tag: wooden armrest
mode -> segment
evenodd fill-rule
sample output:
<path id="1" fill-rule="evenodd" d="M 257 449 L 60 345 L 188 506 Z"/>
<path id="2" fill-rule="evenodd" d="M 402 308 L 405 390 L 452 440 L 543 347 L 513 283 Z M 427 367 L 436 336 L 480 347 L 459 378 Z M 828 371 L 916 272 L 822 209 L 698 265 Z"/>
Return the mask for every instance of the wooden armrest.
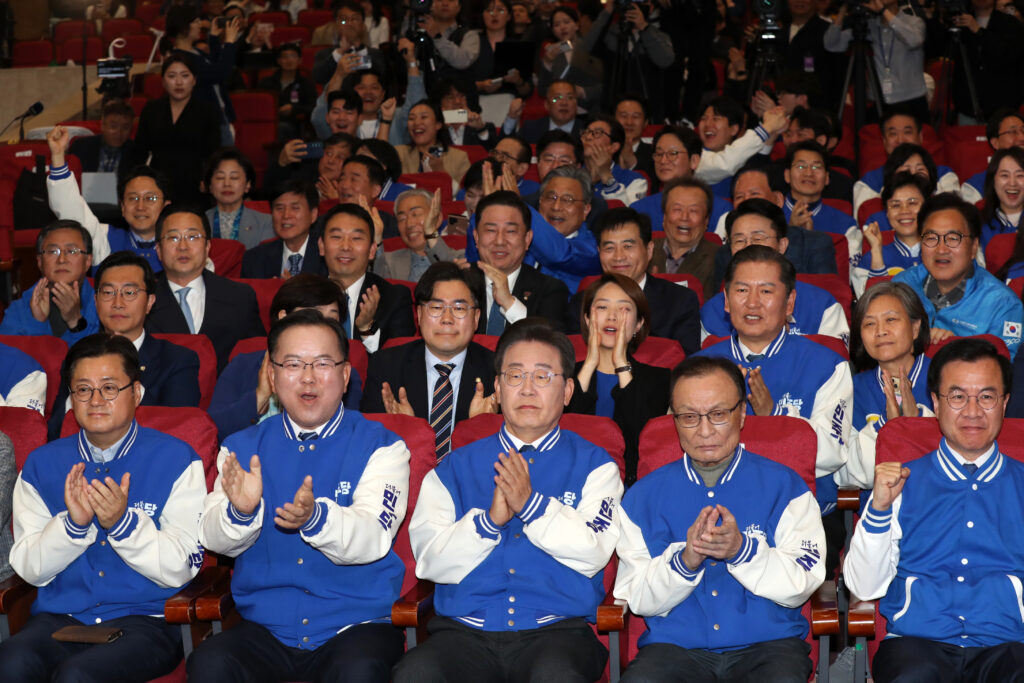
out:
<path id="1" fill-rule="evenodd" d="M 839 487 L 838 492 L 837 508 L 840 510 L 851 510 L 855 512 L 859 510 L 860 506 L 860 497 L 861 489 L 850 487 Z"/>
<path id="2" fill-rule="evenodd" d="M 393 625 L 404 628 L 409 627 L 417 627 L 423 625 L 428 612 L 433 609 L 434 586 L 433 582 L 420 579 L 411 589 L 404 594 L 393 604 L 391 615 Z"/>
<path id="3" fill-rule="evenodd" d="M 230 570 L 225 567 L 210 567 L 206 570 L 221 570 L 203 593 L 194 599 L 195 619 L 202 621 L 223 621 L 229 614 L 234 607 L 234 602 L 230 590 Z"/>
<path id="4" fill-rule="evenodd" d="M 848 614 L 848 630 L 849 634 L 855 637 L 860 637 L 873 638 L 875 635 L 875 613 L 877 605 L 877 601 L 855 601 L 851 599 Z"/>
<path id="5" fill-rule="evenodd" d="M 597 628 L 599 632 L 621 632 L 625 630 L 628 613 L 628 606 L 625 600 L 607 600 L 597 608 Z"/>
<path id="6" fill-rule="evenodd" d="M 212 594 L 222 586 L 226 577 L 230 577 L 230 569 L 220 566 L 211 566 L 201 569 L 195 578 L 165 602 L 165 620 L 169 623 L 184 624 L 197 622 L 195 600 L 201 596 Z"/>
<path id="7" fill-rule="evenodd" d="M 12 576 L 0 583 L 0 613 L 6 614 L 10 612 L 19 601 L 28 598 L 33 602 L 37 591 L 36 587 L 28 583 L 20 577 L 16 575 Z"/>
<path id="8" fill-rule="evenodd" d="M 812 632 L 814 636 L 835 635 L 840 632 L 837 586 L 833 580 L 827 580 L 810 596 L 811 606 L 811 618 Z"/>

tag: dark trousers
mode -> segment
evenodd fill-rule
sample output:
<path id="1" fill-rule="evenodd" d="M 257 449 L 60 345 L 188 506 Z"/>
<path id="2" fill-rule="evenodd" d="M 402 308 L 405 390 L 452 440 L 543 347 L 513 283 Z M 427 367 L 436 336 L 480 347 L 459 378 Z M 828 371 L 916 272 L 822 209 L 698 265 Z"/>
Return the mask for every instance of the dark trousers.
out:
<path id="1" fill-rule="evenodd" d="M 392 668 L 402 655 L 404 644 L 403 632 L 390 624 L 361 624 L 348 628 L 313 650 L 290 647 L 282 643 L 266 627 L 243 619 L 238 625 L 206 641 L 193 652 L 186 665 L 189 683 L 261 682 L 272 683 L 297 680 L 319 682 L 388 683 Z"/>
<path id="2" fill-rule="evenodd" d="M 872 672 L 875 683 L 1019 683 L 1024 681 L 1024 644 L 1012 642 L 990 647 L 962 647 L 916 637 L 898 637 L 883 640 L 873 660 Z"/>
<path id="3" fill-rule="evenodd" d="M 588 624 L 581 618 L 565 620 L 542 628 L 515 632 L 493 632 L 474 629 L 448 618 L 436 617 L 429 622 L 430 638 L 407 653 L 394 671 L 394 683 L 464 683 L 470 681 L 474 683 L 588 683 L 602 676 L 608 652 L 600 643 Z"/>
<path id="4" fill-rule="evenodd" d="M 813 668 L 809 658 L 810 646 L 804 641 L 793 637 L 758 644 L 745 648 L 719 653 L 696 649 L 686 649 L 672 644 L 654 643 L 642 648 L 621 678 L 622 683 L 806 683 Z"/>
<path id="5" fill-rule="evenodd" d="M 32 617 L 20 632 L 0 644 L 0 679 L 20 683 L 48 682 L 73 683 L 145 682 L 170 673 L 180 662 L 183 657 L 180 630 L 177 626 L 167 624 L 162 618 L 146 616 L 129 616 L 103 622 L 103 626 L 122 628 L 123 635 L 111 643 L 91 644 L 60 642 L 52 638 L 52 633 L 68 625 L 83 625 L 80 621 L 66 615 L 42 613 Z"/>

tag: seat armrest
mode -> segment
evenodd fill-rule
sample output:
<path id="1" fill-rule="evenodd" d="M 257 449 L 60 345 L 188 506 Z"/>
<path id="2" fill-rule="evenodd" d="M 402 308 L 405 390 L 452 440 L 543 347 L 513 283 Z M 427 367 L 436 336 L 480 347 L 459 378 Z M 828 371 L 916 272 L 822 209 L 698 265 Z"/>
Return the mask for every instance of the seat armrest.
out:
<path id="1" fill-rule="evenodd" d="M 221 570 L 214 574 L 214 578 L 209 585 L 205 587 L 204 592 L 196 597 L 194 602 L 195 608 L 195 619 L 202 621 L 224 621 L 234 608 L 234 603 L 230 588 L 230 570 L 225 567 L 209 567 L 208 570 Z"/>
<path id="2" fill-rule="evenodd" d="M 839 487 L 837 497 L 837 508 L 841 510 L 850 510 L 855 512 L 859 511 L 860 505 L 860 499 L 861 489 L 850 487 Z"/>
<path id="3" fill-rule="evenodd" d="M 5 614 L 10 613 L 21 600 L 28 598 L 30 603 L 34 600 L 36 594 L 37 588 L 16 575 L 12 576 L 0 583 L 0 613 Z"/>
<path id="4" fill-rule="evenodd" d="M 403 595 L 392 606 L 391 618 L 394 625 L 400 627 L 418 627 L 425 624 L 427 613 L 433 609 L 434 583 L 420 578 L 413 587 Z"/>
<path id="5" fill-rule="evenodd" d="M 863 601 L 851 599 L 848 615 L 848 631 L 851 636 L 871 638 L 875 637 L 875 624 L 877 601 Z"/>
<path id="6" fill-rule="evenodd" d="M 813 636 L 836 635 L 840 633 L 840 622 L 838 606 L 838 596 L 836 584 L 833 580 L 828 579 L 810 596 L 811 608 L 811 621 Z"/>
<path id="7" fill-rule="evenodd" d="M 598 606 L 596 623 L 598 631 L 603 633 L 612 632 L 623 632 L 626 628 L 626 623 L 628 615 L 628 606 L 626 601 L 612 598 L 609 594 L 604 603 Z"/>
<path id="8" fill-rule="evenodd" d="M 220 566 L 209 566 L 201 569 L 195 578 L 165 602 L 165 619 L 168 623 L 181 624 L 196 623 L 196 601 L 199 597 L 212 594 L 220 588 L 231 572 L 228 568 Z"/>

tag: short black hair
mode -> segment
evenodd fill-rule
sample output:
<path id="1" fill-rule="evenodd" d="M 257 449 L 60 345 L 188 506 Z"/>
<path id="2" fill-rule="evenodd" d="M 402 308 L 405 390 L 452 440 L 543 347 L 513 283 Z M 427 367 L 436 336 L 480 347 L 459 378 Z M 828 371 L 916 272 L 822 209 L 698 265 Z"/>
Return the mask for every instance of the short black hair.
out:
<path id="1" fill-rule="evenodd" d="M 378 83 L 387 95 L 387 86 L 384 78 L 379 70 L 371 67 L 357 70 L 350 73 L 344 78 L 340 89 L 343 91 L 349 91 L 356 93 L 355 89 L 361 82 L 364 76 L 371 75 L 377 79 Z M 346 108 L 353 108 L 347 106 Z"/>
<path id="2" fill-rule="evenodd" d="M 130 382 L 141 380 L 141 368 L 138 353 L 133 343 L 123 336 L 101 332 L 84 337 L 71 346 L 62 366 L 62 381 L 70 389 L 75 367 L 81 360 L 108 355 L 115 355 L 120 356 L 123 369 Z"/>
<path id="3" fill-rule="evenodd" d="M 743 127 L 745 118 L 743 108 L 740 104 L 730 97 L 724 96 L 718 96 L 712 98 L 705 103 L 701 110 L 701 115 L 705 111 L 710 108 L 716 115 L 723 116 L 727 119 L 730 126 L 735 125 Z"/>
<path id="4" fill-rule="evenodd" d="M 204 210 L 197 205 L 188 203 L 178 203 L 176 204 L 168 204 L 161 212 L 157 220 L 155 227 L 155 235 L 158 242 L 161 238 L 165 222 L 169 216 L 177 214 L 190 214 L 195 216 L 200 220 L 206 241 L 212 240 L 212 232 L 211 227 Z"/>
<path id="5" fill-rule="evenodd" d="M 770 222 L 779 240 L 784 239 L 788 233 L 788 224 L 782 209 L 767 199 L 761 198 L 752 198 L 741 202 L 738 206 L 727 213 L 725 223 L 727 238 L 731 238 L 733 226 L 738 219 L 744 216 L 751 215 L 762 216 Z"/>
<path id="6" fill-rule="evenodd" d="M 1008 107 L 1001 107 L 995 111 L 988 121 L 986 127 L 986 138 L 990 140 L 999 136 L 999 128 L 1004 120 L 1011 117 L 1016 118 L 1024 123 L 1024 115 L 1018 110 Z"/>
<path id="7" fill-rule="evenodd" d="M 474 187 L 482 187 L 483 183 L 483 166 L 489 165 L 495 178 L 500 177 L 502 172 L 501 164 L 496 160 L 488 157 L 472 163 L 464 176 L 462 180 L 462 187 L 467 190 Z"/>
<path id="8" fill-rule="evenodd" d="M 892 197 L 896 190 L 908 186 L 914 186 L 919 190 L 923 198 L 926 199 L 934 192 L 935 183 L 919 175 L 906 171 L 899 171 L 893 175 L 889 181 L 884 185 L 881 194 L 881 199 L 884 207 Z"/>
<path id="9" fill-rule="evenodd" d="M 337 338 L 343 361 L 349 361 L 349 344 L 348 339 L 340 323 L 322 315 L 320 311 L 313 308 L 302 308 L 293 311 L 282 318 L 272 322 L 267 341 L 268 353 L 272 356 L 277 350 L 280 337 L 284 332 L 292 327 L 301 326 L 316 326 L 325 327 L 331 330 Z"/>
<path id="10" fill-rule="evenodd" d="M 933 193 L 938 180 L 938 170 L 932 155 L 922 146 L 911 143 L 902 143 L 892 151 L 883 166 L 883 186 L 888 183 L 890 178 L 897 172 L 899 168 L 911 158 L 916 155 L 920 156 L 924 165 L 928 171 L 933 190 L 928 195 Z"/>
<path id="11" fill-rule="evenodd" d="M 732 177 L 730 184 L 730 190 L 729 199 L 734 198 L 736 185 L 741 177 L 749 173 L 757 173 L 764 176 L 770 191 L 775 192 L 780 192 L 784 189 L 778 186 L 779 181 L 775 180 L 776 174 L 772 172 L 770 164 L 762 160 L 757 160 L 755 157 L 743 165 Z"/>
<path id="12" fill-rule="evenodd" d="M 915 110 L 909 107 L 901 105 L 893 105 L 886 107 L 885 112 L 881 115 L 879 125 L 880 131 L 884 136 L 884 130 L 885 126 L 889 121 L 897 116 L 904 116 L 912 119 L 920 132 L 923 128 L 923 122 Z"/>
<path id="13" fill-rule="evenodd" d="M 956 361 L 972 363 L 987 359 L 994 359 L 999 365 L 1003 383 L 1003 394 L 1009 394 L 1012 390 L 1012 366 L 1010 362 L 1005 356 L 1001 355 L 993 344 L 987 340 L 978 338 L 960 338 L 951 341 L 940 348 L 931 360 L 928 372 L 927 383 L 929 392 L 936 395 L 941 393 L 941 372 L 948 363 Z"/>
<path id="14" fill-rule="evenodd" d="M 529 164 L 532 157 L 532 151 L 530 145 L 520 137 L 514 134 L 502 137 L 502 140 L 511 140 L 518 144 L 519 151 L 515 156 L 516 163 L 522 163 Z"/>
<path id="15" fill-rule="evenodd" d="M 610 132 L 609 139 L 612 144 L 618 143 L 621 148 L 625 143 L 625 132 L 623 126 L 613 116 L 606 114 L 596 113 L 589 116 L 585 122 L 584 130 L 590 127 L 593 122 L 603 122 L 610 126 Z"/>
<path id="16" fill-rule="evenodd" d="M 335 101 L 341 100 L 343 109 L 354 110 L 362 114 L 363 104 L 362 98 L 354 91 L 346 89 L 340 89 L 329 93 L 327 97 L 327 106 L 329 110 Z"/>
<path id="17" fill-rule="evenodd" d="M 703 145 L 697 133 L 691 128 L 685 126 L 675 125 L 665 125 L 653 136 L 652 147 L 656 147 L 659 140 L 666 135 L 672 135 L 678 138 L 682 143 L 686 151 L 688 156 L 700 155 L 703 149 Z"/>
<path id="18" fill-rule="evenodd" d="M 798 128 L 804 128 L 811 129 L 815 138 L 822 136 L 828 138 L 832 136 L 833 132 L 833 125 L 827 114 L 818 109 L 809 109 L 802 107 L 796 107 L 791 116 L 791 120 L 797 123 Z"/>
<path id="19" fill-rule="evenodd" d="M 272 300 L 270 310 L 271 321 L 277 320 L 282 311 L 287 314 L 299 309 L 338 304 L 340 320 L 344 321 L 348 315 L 348 309 L 344 292 L 337 283 L 327 277 L 311 273 L 300 273 L 284 281 Z"/>
<path id="20" fill-rule="evenodd" d="M 676 384 L 681 380 L 707 376 L 716 371 L 723 372 L 735 385 L 739 399 L 743 400 L 746 396 L 746 387 L 745 380 L 737 364 L 728 358 L 715 356 L 693 356 L 685 359 L 673 368 L 670 375 L 669 403 L 670 409 L 674 410 L 671 400 Z"/>
<path id="21" fill-rule="evenodd" d="M 796 282 L 796 271 L 794 266 L 784 255 L 769 247 L 763 245 L 753 244 L 742 249 L 733 255 L 726 269 L 724 279 L 726 290 L 735 278 L 735 273 L 739 266 L 745 263 L 774 263 L 779 267 L 780 279 L 786 289 L 787 295 L 794 291 Z"/>
<path id="22" fill-rule="evenodd" d="M 213 176 L 220 164 L 226 161 L 233 161 L 239 164 L 245 174 L 247 182 L 253 183 L 256 177 L 253 163 L 243 152 L 236 147 L 219 147 L 207 159 L 204 165 L 204 171 L 203 180 L 208 192 Z"/>
<path id="23" fill-rule="evenodd" d="M 354 217 L 364 222 L 369 236 L 372 242 L 374 235 L 374 227 L 373 220 L 369 212 L 364 209 L 359 205 L 354 203 L 340 203 L 330 208 L 324 215 L 322 219 L 323 230 L 323 234 L 326 234 L 329 223 L 335 217 L 339 215 L 346 215 Z"/>
<path id="24" fill-rule="evenodd" d="M 135 119 L 135 113 L 133 108 L 124 99 L 113 99 L 105 103 L 102 109 L 101 120 L 110 116 L 121 116 L 131 119 Z"/>
<path id="25" fill-rule="evenodd" d="M 89 232 L 78 221 L 69 219 L 60 219 L 50 223 L 40 230 L 36 240 L 36 254 L 41 256 L 43 246 L 48 235 L 58 230 L 74 230 L 78 231 L 82 238 L 84 249 L 86 254 L 92 254 L 93 250 L 92 238 Z"/>
<path id="26" fill-rule="evenodd" d="M 342 169 L 352 163 L 359 163 L 365 167 L 369 181 L 373 184 L 383 187 L 386 180 L 386 173 L 384 167 L 374 158 L 364 155 L 357 154 L 346 159 L 343 163 Z"/>
<path id="27" fill-rule="evenodd" d="M 175 64 L 181 64 L 191 72 L 194 77 L 197 77 L 198 73 L 196 62 L 190 55 L 180 51 L 173 51 L 166 57 L 162 63 L 161 70 L 161 74 L 165 75 L 169 68 Z M 172 34 L 168 31 L 167 35 L 170 37 Z"/>
<path id="28" fill-rule="evenodd" d="M 347 145 L 352 153 L 356 150 L 359 144 L 359 139 L 353 135 L 342 132 L 334 133 L 324 140 L 323 143 L 325 148 L 333 146 L 343 145 Z"/>
<path id="29" fill-rule="evenodd" d="M 526 203 L 517 193 L 506 190 L 501 190 L 492 193 L 484 197 L 478 202 L 475 213 L 477 218 L 477 225 L 479 225 L 479 221 L 483 214 L 484 210 L 493 206 L 504 206 L 517 209 L 522 216 L 526 230 L 531 230 L 532 215 L 529 207 Z"/>
<path id="30" fill-rule="evenodd" d="M 290 178 L 276 187 L 270 195 L 270 201 L 271 207 L 283 194 L 296 194 L 305 199 L 310 210 L 319 208 L 319 195 L 315 186 L 311 183 L 305 180 L 298 178 Z"/>
<path id="31" fill-rule="evenodd" d="M 433 298 L 436 284 L 440 282 L 455 281 L 463 282 L 471 292 L 473 306 L 481 307 L 486 300 L 483 278 L 478 268 L 462 268 L 451 262 L 438 262 L 431 265 L 421 276 L 416 285 L 414 293 L 415 305 L 425 304 Z"/>
<path id="32" fill-rule="evenodd" d="M 140 268 L 143 275 L 142 284 L 147 294 L 154 294 L 157 286 L 156 277 L 148 260 L 135 252 L 127 250 L 122 250 L 110 254 L 102 261 L 96 269 L 94 275 L 95 289 L 97 293 L 103 281 L 104 274 L 113 267 L 133 266 Z"/>
<path id="33" fill-rule="evenodd" d="M 926 199 L 918 214 L 918 234 L 923 235 L 926 223 L 933 214 L 945 210 L 954 210 L 959 212 L 966 222 L 971 238 L 978 240 L 981 236 L 981 220 L 979 210 L 971 203 L 965 201 L 956 192 L 942 192 Z"/>
<path id="34" fill-rule="evenodd" d="M 813 74 L 798 70 L 790 69 L 783 72 L 775 81 L 775 93 L 780 94 L 787 93 L 795 95 L 816 95 L 820 93 L 820 87 L 816 77 Z"/>
<path id="35" fill-rule="evenodd" d="M 612 111 L 616 111 L 619 104 L 626 102 L 636 102 L 640 107 L 645 121 L 647 121 L 649 117 L 649 106 L 647 100 L 640 94 L 634 92 L 630 92 L 624 94 L 617 99 Z"/>
<path id="36" fill-rule="evenodd" d="M 572 344 L 565 334 L 554 329 L 547 319 L 537 316 L 522 319 L 506 327 L 498 341 L 494 358 L 495 373 L 500 376 L 505 355 L 507 351 L 512 345 L 522 342 L 538 342 L 551 346 L 557 351 L 560 358 L 562 373 L 567 381 L 573 378 L 575 363 L 575 352 Z"/>
<path id="37" fill-rule="evenodd" d="M 790 169 L 797 153 L 802 152 L 810 152 L 819 155 L 822 160 L 826 173 L 829 171 L 829 156 L 826 149 L 820 144 L 814 140 L 805 140 L 790 145 L 787 149 L 785 159 L 785 168 Z"/>
<path id="38" fill-rule="evenodd" d="M 666 183 L 662 188 L 661 207 L 663 213 L 665 213 L 671 191 L 678 188 L 692 188 L 700 190 L 704 194 L 705 198 L 706 217 L 709 221 L 713 209 L 714 195 L 709 185 L 693 176 L 674 178 Z"/>
<path id="39" fill-rule="evenodd" d="M 601 241 L 606 232 L 610 232 L 628 224 L 636 224 L 641 240 L 645 246 L 652 241 L 652 229 L 650 217 L 645 214 L 641 213 L 630 207 L 615 207 L 609 209 L 600 217 L 594 230 L 596 235 L 599 249 Z"/>
<path id="40" fill-rule="evenodd" d="M 536 153 L 538 158 L 550 145 L 558 143 L 566 144 L 572 146 L 576 164 L 582 163 L 583 157 L 583 151 L 581 139 L 577 136 L 573 136 L 566 132 L 560 129 L 554 129 L 543 134 L 539 139 L 536 145 Z"/>
<path id="41" fill-rule="evenodd" d="M 356 151 L 360 148 L 364 147 L 382 164 L 389 179 L 396 182 L 402 174 L 402 166 L 400 157 L 394 147 L 386 141 L 374 138 L 372 139 L 361 139 Z"/>
<path id="42" fill-rule="evenodd" d="M 275 58 L 279 58 L 285 51 L 290 51 L 301 57 L 302 49 L 299 42 L 294 41 L 292 42 L 287 42 L 280 45 L 275 51 Z"/>
<path id="43" fill-rule="evenodd" d="M 142 177 L 150 178 L 164 197 L 165 201 L 171 201 L 171 184 L 169 179 L 163 172 L 146 165 L 137 165 L 121 176 L 118 180 L 118 197 L 123 201 L 124 196 L 128 183 L 137 178 Z"/>

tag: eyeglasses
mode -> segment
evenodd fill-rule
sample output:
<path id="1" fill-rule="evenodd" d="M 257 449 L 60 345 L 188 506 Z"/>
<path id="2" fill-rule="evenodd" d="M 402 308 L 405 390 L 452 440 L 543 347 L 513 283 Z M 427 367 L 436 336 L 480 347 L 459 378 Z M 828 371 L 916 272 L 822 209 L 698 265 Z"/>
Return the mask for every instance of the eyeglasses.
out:
<path id="1" fill-rule="evenodd" d="M 306 368 L 312 368 L 315 374 L 326 375 L 338 366 L 346 362 L 344 361 L 337 361 L 327 358 L 318 358 L 311 362 L 307 362 L 297 359 L 288 359 L 282 362 L 278 362 L 270 360 L 271 364 L 282 369 L 289 375 L 297 375 L 304 372 Z"/>
<path id="2" fill-rule="evenodd" d="M 887 202 L 887 208 L 892 211 L 899 211 L 905 207 L 909 209 L 919 208 L 922 203 L 922 200 L 916 198 L 912 198 L 904 201 L 891 199 Z"/>
<path id="3" fill-rule="evenodd" d="M 124 201 L 130 204 L 136 204 L 142 201 L 146 202 L 148 204 L 152 204 L 162 200 L 161 195 L 151 193 L 143 195 L 132 194 L 125 197 Z"/>
<path id="4" fill-rule="evenodd" d="M 126 286 L 119 289 L 112 287 L 104 287 L 96 291 L 97 298 L 103 301 L 109 301 L 115 298 L 119 293 L 125 301 L 133 301 L 138 297 L 139 293 L 147 291 L 143 288 L 135 286 Z"/>
<path id="5" fill-rule="evenodd" d="M 511 370 L 500 373 L 507 385 L 511 387 L 521 386 L 527 377 L 531 379 L 535 387 L 547 387 L 555 376 L 565 376 L 561 373 L 556 373 L 549 371 L 536 370 L 534 371 Z"/>
<path id="6" fill-rule="evenodd" d="M 706 417 L 711 425 L 722 425 L 727 423 L 732 413 L 743 403 L 742 397 L 735 405 L 727 409 L 716 409 L 703 413 L 694 412 L 678 413 L 672 413 L 677 423 L 684 428 L 690 429 L 698 427 L 702 418 Z"/>
<path id="7" fill-rule="evenodd" d="M 77 256 L 83 254 L 88 254 L 89 252 L 81 248 L 75 247 L 62 248 L 58 247 L 48 247 L 39 252 L 42 255 L 48 256 L 52 258 L 58 258 L 62 253 L 69 257 Z"/>
<path id="8" fill-rule="evenodd" d="M 173 245 L 179 244 L 183 239 L 188 241 L 191 244 L 206 238 L 204 234 L 197 232 L 188 232 L 183 235 L 175 233 L 165 235 L 160 239 Z"/>
<path id="9" fill-rule="evenodd" d="M 810 170 L 815 173 L 824 171 L 824 165 L 819 163 L 811 164 L 798 163 L 792 166 L 793 170 L 802 171 Z"/>
<path id="10" fill-rule="evenodd" d="M 582 132 L 581 137 L 584 138 L 596 138 L 602 136 L 608 136 L 610 139 L 610 133 L 602 129 L 587 129 Z"/>
<path id="11" fill-rule="evenodd" d="M 539 200 L 544 203 L 556 204 L 561 200 L 567 207 L 571 208 L 577 202 L 582 201 L 582 199 L 578 199 L 570 195 L 562 194 L 564 195 L 558 195 L 553 192 L 548 192 L 540 195 Z"/>
<path id="12" fill-rule="evenodd" d="M 449 304 L 438 301 L 429 301 L 423 304 L 423 305 L 430 317 L 435 318 L 439 318 L 443 315 L 445 311 L 450 309 L 453 317 L 457 319 L 464 319 L 472 309 L 476 307 L 464 302 L 458 302 Z"/>
<path id="13" fill-rule="evenodd" d="M 546 164 L 555 164 L 559 166 L 571 165 L 575 163 L 575 159 L 567 156 L 557 156 L 550 154 L 544 154 L 539 157 L 539 161 L 540 161 Z"/>
<path id="14" fill-rule="evenodd" d="M 671 149 L 673 150 L 657 151 L 652 154 L 652 156 L 655 161 L 659 161 L 663 159 L 666 159 L 674 163 L 680 155 L 683 154 L 684 150 L 678 149 Z"/>
<path id="15" fill-rule="evenodd" d="M 971 398 L 975 399 L 982 410 L 989 411 L 993 409 L 1002 395 L 994 392 L 982 392 L 976 395 L 970 395 L 961 391 L 952 391 L 946 394 L 939 394 L 940 397 L 944 398 L 948 406 L 955 411 L 959 411 L 965 408 Z"/>
<path id="16" fill-rule="evenodd" d="M 1009 136 L 1013 136 L 1015 137 L 1019 135 L 1024 134 L 1024 128 L 1019 127 L 1015 127 L 1005 131 L 999 132 L 996 137 Z"/>
<path id="17" fill-rule="evenodd" d="M 107 401 L 112 401 L 118 398 L 120 392 L 132 386 L 132 382 L 122 387 L 118 387 L 116 383 L 106 383 L 96 388 L 86 385 L 82 385 L 75 387 L 71 387 L 71 392 L 74 398 L 79 402 L 87 402 L 91 401 L 96 391 L 99 391 L 102 398 Z"/>
<path id="18" fill-rule="evenodd" d="M 561 94 L 550 97 L 550 103 L 556 104 L 562 100 L 574 101 L 577 99 L 575 94 Z"/>
<path id="19" fill-rule="evenodd" d="M 758 245 L 767 243 L 773 240 L 778 240 L 778 236 L 757 232 L 752 234 L 748 237 L 736 237 L 729 240 L 729 245 L 741 249 L 750 244 Z"/>
<path id="20" fill-rule="evenodd" d="M 922 244 L 930 248 L 936 247 L 941 239 L 948 248 L 955 248 L 959 246 L 964 238 L 969 236 L 959 232 L 952 232 L 941 235 L 933 232 L 929 232 L 922 235 L 921 240 Z"/>
<path id="21" fill-rule="evenodd" d="M 512 161 L 516 161 L 515 157 L 514 157 L 506 152 L 496 149 L 492 149 L 489 153 L 490 158 L 500 162 Z"/>

